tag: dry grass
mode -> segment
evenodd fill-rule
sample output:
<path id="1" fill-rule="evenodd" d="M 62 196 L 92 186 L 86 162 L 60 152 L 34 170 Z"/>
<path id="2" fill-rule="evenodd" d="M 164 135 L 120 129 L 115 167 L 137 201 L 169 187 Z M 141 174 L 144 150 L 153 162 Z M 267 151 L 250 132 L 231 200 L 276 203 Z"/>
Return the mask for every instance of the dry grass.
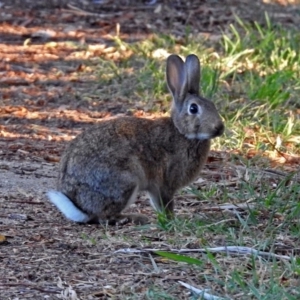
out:
<path id="1" fill-rule="evenodd" d="M 199 299 L 178 282 L 181 281 L 226 299 L 300 299 L 299 236 L 300 232 L 299 219 L 300 208 L 299 147 L 299 56 L 293 42 L 298 33 L 292 29 L 299 26 L 297 7 L 264 5 L 259 1 L 243 1 L 222 7 L 218 3 L 198 5 L 199 11 L 190 13 L 190 7 L 180 2 L 180 10 L 165 2 L 160 13 L 140 7 L 134 20 L 127 11 L 132 7 L 116 7 L 125 14 L 103 19 L 100 46 L 98 29 L 89 28 L 97 18 L 85 13 L 92 5 L 81 1 L 74 2 L 83 11 L 77 11 L 66 5 L 60 11 L 27 1 L 20 5 L 40 5 L 32 11 L 34 18 L 30 19 L 30 11 L 5 6 L 4 17 L 8 20 L 0 25 L 0 31 L 6 39 L 0 50 L 5 58 L 0 64 L 1 71 L 0 146 L 0 223 L 0 287 L 2 299 Z M 227 130 L 223 137 L 214 141 L 212 152 L 207 165 L 197 181 L 176 195 L 176 219 L 168 221 L 161 215 L 156 215 L 142 194 L 130 210 L 148 215 L 152 222 L 144 227 L 128 224 L 123 226 L 79 225 L 66 221 L 60 213 L 45 200 L 45 191 L 55 185 L 57 162 L 66 143 L 83 129 L 103 118 L 120 113 L 151 117 L 167 113 L 170 99 L 166 89 L 163 70 L 165 57 L 170 51 L 185 55 L 193 51 L 200 56 L 203 66 L 202 88 L 205 95 L 214 98 L 226 122 Z M 243 246 L 270 253 L 270 256 L 198 251 L 192 249 L 220 247 Z M 130 252 L 115 251 L 126 249 L 159 249 L 170 253 L 174 249 L 191 249 L 183 256 L 168 257 L 154 251 Z M 55 37 L 46 41 L 32 39 L 32 34 L 38 30 L 51 27 L 54 22 Z M 139 20 L 153 21 L 152 32 L 163 31 L 166 35 L 149 35 L 148 28 L 138 27 L 143 32 L 132 32 Z M 265 18 L 264 9 L 268 10 L 272 17 L 271 27 Z M 120 36 L 115 34 L 117 20 L 122 23 Z M 60 30 L 69 26 L 74 21 L 75 31 Z M 242 17 L 242 22 L 235 21 L 233 12 Z M 107 14 L 111 12 L 111 7 L 107 5 L 102 8 Z M 290 259 L 275 258 L 273 254 L 288 256 Z M 228 38 L 222 41 L 220 28 Z M 272 54 L 275 61 L 268 61 Z M 252 25 L 256 19 L 259 26 Z M 168 26 L 171 17 L 173 26 Z M 276 45 L 270 50 L 267 45 Z M 140 41 L 132 42 L 138 36 Z"/>

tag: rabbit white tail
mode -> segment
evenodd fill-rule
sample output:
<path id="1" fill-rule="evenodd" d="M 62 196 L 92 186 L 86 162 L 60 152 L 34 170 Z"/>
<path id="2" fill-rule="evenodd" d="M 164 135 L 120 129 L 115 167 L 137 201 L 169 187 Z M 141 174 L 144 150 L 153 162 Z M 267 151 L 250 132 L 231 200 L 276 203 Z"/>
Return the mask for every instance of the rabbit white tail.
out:
<path id="1" fill-rule="evenodd" d="M 58 191 L 57 191 L 52 190 L 47 192 L 47 195 L 49 199 L 65 216 L 67 218 L 73 221 L 81 223 L 85 223 L 89 221 L 90 221 L 91 217 L 90 217 L 85 213 L 78 209 L 68 197 L 62 193 Z"/>

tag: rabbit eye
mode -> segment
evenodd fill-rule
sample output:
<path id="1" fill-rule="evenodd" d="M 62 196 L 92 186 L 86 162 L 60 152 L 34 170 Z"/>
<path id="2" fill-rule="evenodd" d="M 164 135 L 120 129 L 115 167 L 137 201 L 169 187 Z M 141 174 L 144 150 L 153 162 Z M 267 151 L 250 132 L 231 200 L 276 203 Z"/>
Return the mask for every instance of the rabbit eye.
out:
<path id="1" fill-rule="evenodd" d="M 194 103 L 192 103 L 189 107 L 189 113 L 192 114 L 197 114 L 199 110 L 198 109 L 198 105 Z"/>

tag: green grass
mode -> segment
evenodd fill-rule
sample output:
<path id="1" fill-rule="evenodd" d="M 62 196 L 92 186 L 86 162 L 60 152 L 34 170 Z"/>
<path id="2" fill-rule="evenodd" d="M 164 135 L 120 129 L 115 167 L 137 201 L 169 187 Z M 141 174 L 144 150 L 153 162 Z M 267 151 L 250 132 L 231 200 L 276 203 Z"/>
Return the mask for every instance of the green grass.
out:
<path id="1" fill-rule="evenodd" d="M 213 99 L 225 121 L 226 129 L 224 136 L 214 141 L 213 148 L 227 153 L 226 160 L 217 181 L 208 180 L 203 184 L 195 184 L 183 191 L 178 197 L 188 199 L 189 207 L 180 207 L 180 212 L 189 212 L 189 218 L 179 216 L 170 222 L 160 215 L 154 231 L 164 235 L 164 244 L 177 249 L 186 248 L 188 243 L 193 248 L 214 247 L 227 245 L 246 246 L 267 252 L 286 253 L 294 258 L 290 261 L 268 259 L 257 256 L 241 256 L 207 253 L 179 256 L 173 254 L 157 253 L 170 263 L 169 268 L 178 268 L 187 274 L 193 274 L 193 281 L 214 294 L 230 299 L 254 299 L 263 300 L 300 299 L 300 260 L 296 258 L 300 245 L 300 227 L 299 223 L 300 211 L 300 185 L 299 178 L 293 178 L 293 171 L 297 171 L 297 165 L 287 161 L 287 157 L 300 156 L 300 126 L 299 113 L 300 69 L 299 32 L 273 25 L 267 16 L 264 24 L 247 24 L 237 18 L 237 25 L 232 25 L 229 31 L 223 35 L 219 42 L 213 42 L 190 36 L 183 43 L 170 36 L 163 35 L 152 37 L 134 44 L 128 44 L 116 38 L 118 52 L 132 54 L 116 61 L 103 59 L 95 60 L 98 81 L 102 89 L 98 101 L 106 101 L 110 97 L 128 104 L 127 110 L 143 109 L 152 113 L 168 111 L 171 99 L 167 90 L 164 72 L 166 53 L 175 53 L 185 56 L 190 53 L 195 53 L 200 57 L 202 65 L 201 87 L 203 95 Z M 173 294 L 173 287 L 155 284 L 144 292 L 145 299 L 178 299 Z M 209 211 L 210 207 L 225 204 L 249 204 L 237 211 Z M 151 247 L 151 238 L 143 240 Z M 131 294 L 130 299 L 140 298 L 135 294 Z M 148 236 L 155 233 L 146 228 Z M 169 265 L 165 264 L 161 268 L 167 269 Z M 267 171 L 273 168 L 277 173 Z M 198 299 L 195 295 L 189 299 Z"/>

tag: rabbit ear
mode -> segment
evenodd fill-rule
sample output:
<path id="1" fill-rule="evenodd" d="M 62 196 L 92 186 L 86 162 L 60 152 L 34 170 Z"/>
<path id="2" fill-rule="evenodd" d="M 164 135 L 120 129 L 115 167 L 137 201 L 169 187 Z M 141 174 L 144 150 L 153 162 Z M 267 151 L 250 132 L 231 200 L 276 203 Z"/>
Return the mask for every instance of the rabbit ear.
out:
<path id="1" fill-rule="evenodd" d="M 185 65 L 183 61 L 179 56 L 175 55 L 170 55 L 167 60 L 166 74 L 167 82 L 170 92 L 171 92 L 176 105 L 180 105 L 181 106 L 185 97 L 187 93 L 187 79 Z"/>
<path id="2" fill-rule="evenodd" d="M 192 94 L 199 96 L 199 91 L 200 71 L 200 64 L 199 60 L 197 56 L 193 54 L 187 56 L 185 63 L 186 72 L 187 80 L 187 91 Z"/>

